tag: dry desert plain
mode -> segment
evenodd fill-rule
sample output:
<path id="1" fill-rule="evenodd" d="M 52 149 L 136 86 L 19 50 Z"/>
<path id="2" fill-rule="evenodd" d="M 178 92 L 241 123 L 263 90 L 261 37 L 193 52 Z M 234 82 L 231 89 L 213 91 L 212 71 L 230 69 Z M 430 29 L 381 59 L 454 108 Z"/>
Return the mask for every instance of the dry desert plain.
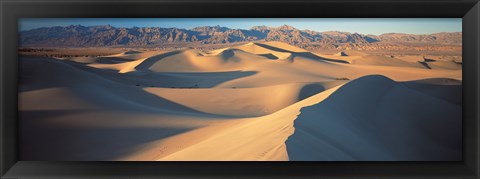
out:
<path id="1" fill-rule="evenodd" d="M 59 57 L 20 56 L 19 116 L 20 120 L 20 156 L 22 160 L 67 160 L 166 161 L 285 161 L 289 160 L 344 161 L 461 160 L 462 74 L 462 62 L 418 55 L 401 56 L 373 55 L 358 51 L 324 54 L 310 51 L 284 43 L 283 42 L 254 42 L 213 50 L 202 50 L 194 48 L 171 50 L 112 50 L 110 55 Z"/>

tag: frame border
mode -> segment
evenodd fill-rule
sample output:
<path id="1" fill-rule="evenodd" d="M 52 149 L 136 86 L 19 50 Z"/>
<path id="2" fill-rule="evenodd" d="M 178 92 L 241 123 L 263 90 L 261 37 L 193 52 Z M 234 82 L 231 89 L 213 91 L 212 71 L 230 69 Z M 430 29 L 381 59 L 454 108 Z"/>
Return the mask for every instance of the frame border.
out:
<path id="1" fill-rule="evenodd" d="M 209 178 L 254 177 L 263 178 L 336 177 L 372 178 L 383 177 L 408 178 L 412 177 L 459 178 L 480 178 L 479 148 L 480 150 L 479 133 L 480 126 L 479 117 L 480 85 L 479 81 L 480 57 L 480 4 L 478 0 L 347 0 L 301 1 L 287 0 L 205 0 L 201 2 L 190 0 L 162 0 L 158 1 L 150 0 L 135 1 L 131 0 L 116 1 L 106 0 L 97 1 L 91 0 L 71 0 L 67 1 L 55 0 L 0 0 L 1 33 L 0 64 L 1 69 L 0 78 L 0 123 L 1 142 L 0 151 L 0 177 L 9 178 L 28 178 L 32 177 L 57 178 L 79 177 L 84 178 L 103 177 L 147 177 L 180 178 L 205 177 Z M 463 18 L 463 88 L 463 128 L 464 158 L 463 162 L 59 162 L 17 161 L 17 141 L 17 62 L 18 28 L 17 19 L 23 17 L 194 17 L 270 17 L 274 18 L 287 17 L 340 17 L 371 18 L 380 17 L 427 18 L 444 17 Z"/>

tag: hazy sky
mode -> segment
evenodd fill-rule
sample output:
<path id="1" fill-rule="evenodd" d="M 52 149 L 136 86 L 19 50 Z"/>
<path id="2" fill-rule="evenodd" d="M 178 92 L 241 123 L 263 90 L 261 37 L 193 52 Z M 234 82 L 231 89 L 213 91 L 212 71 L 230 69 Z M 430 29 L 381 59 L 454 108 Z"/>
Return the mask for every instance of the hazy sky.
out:
<path id="1" fill-rule="evenodd" d="M 308 29 L 320 32 L 333 30 L 338 31 L 355 32 L 365 34 L 373 34 L 378 35 L 384 33 L 396 32 L 397 33 L 424 34 L 428 34 L 440 32 L 462 32 L 462 18 L 24 18 L 19 20 L 19 29 L 23 31 L 41 27 L 63 26 L 74 25 L 92 26 L 99 25 L 111 25 L 115 27 L 174 27 L 188 29 L 199 26 L 214 26 L 219 25 L 224 27 L 240 29 L 248 29 L 254 26 L 264 25 L 271 27 L 276 27 L 286 24 L 302 30 Z"/>

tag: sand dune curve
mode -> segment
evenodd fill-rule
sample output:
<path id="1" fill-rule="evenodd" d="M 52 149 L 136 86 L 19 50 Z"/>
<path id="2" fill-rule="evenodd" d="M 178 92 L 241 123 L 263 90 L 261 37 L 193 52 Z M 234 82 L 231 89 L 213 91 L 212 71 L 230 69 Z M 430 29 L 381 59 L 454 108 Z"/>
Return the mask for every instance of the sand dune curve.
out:
<path id="1" fill-rule="evenodd" d="M 353 161 L 359 160 L 368 161 L 385 160 L 406 161 L 446 160 L 461 160 L 461 141 L 460 141 L 462 121 L 461 122 L 462 111 L 461 107 L 446 101 L 419 92 L 379 75 L 361 77 L 360 78 L 344 85 L 322 102 L 302 109 L 301 113 L 295 121 L 295 132 L 286 142 L 290 160 Z M 448 129 L 449 133 L 445 133 Z"/>
<path id="2" fill-rule="evenodd" d="M 400 57 L 389 57 L 349 51 L 347 56 L 340 56 L 319 54 L 281 42 L 254 42 L 211 51 L 190 48 L 171 50 L 129 50 L 115 55 L 94 57 L 49 58 L 20 56 L 19 61 L 22 70 L 19 88 L 19 114 L 21 127 L 35 135 L 21 135 L 22 158 L 64 160 L 188 161 L 223 160 L 261 161 L 268 160 L 428 160 L 438 158 L 457 160 L 459 156 L 458 142 L 460 121 L 451 119 L 461 119 L 461 105 L 462 77 L 461 64 L 447 61 L 426 61 L 428 68 L 418 62 Z M 448 136 L 439 131 L 451 131 Z"/>

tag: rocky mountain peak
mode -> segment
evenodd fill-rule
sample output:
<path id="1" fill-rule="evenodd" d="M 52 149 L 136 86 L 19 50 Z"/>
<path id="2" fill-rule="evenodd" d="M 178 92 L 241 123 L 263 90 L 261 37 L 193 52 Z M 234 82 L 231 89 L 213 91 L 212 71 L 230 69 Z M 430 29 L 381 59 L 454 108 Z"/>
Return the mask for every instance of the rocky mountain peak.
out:
<path id="1" fill-rule="evenodd" d="M 291 26 L 287 25 L 284 25 L 277 27 L 276 30 L 289 30 L 287 31 L 292 30 L 297 30 L 297 29 Z"/>
<path id="2" fill-rule="evenodd" d="M 275 28 L 264 26 L 255 26 L 248 30 L 240 29 L 231 29 L 226 27 L 216 26 L 203 26 L 190 29 L 151 27 L 134 27 L 130 28 L 120 27 L 114 27 L 109 25 L 97 26 L 90 26 L 72 25 L 69 26 L 44 27 L 20 32 L 20 45 L 28 47 L 44 47 L 48 46 L 65 47 L 89 47 L 112 46 L 136 46 L 155 45 L 167 43 L 172 43 L 197 42 L 205 44 L 217 44 L 263 40 L 268 41 L 280 41 L 295 45 L 304 44 L 311 44 L 336 46 L 335 44 L 347 43 L 354 44 L 364 44 L 380 42 L 432 43 L 445 44 L 461 44 L 462 40 L 462 32 L 448 33 L 439 33 L 426 35 L 422 35 L 398 33 L 390 33 L 379 35 L 365 35 L 357 33 L 342 32 L 338 31 L 317 32 L 310 30 L 300 30 L 288 25 L 283 25 Z"/>

